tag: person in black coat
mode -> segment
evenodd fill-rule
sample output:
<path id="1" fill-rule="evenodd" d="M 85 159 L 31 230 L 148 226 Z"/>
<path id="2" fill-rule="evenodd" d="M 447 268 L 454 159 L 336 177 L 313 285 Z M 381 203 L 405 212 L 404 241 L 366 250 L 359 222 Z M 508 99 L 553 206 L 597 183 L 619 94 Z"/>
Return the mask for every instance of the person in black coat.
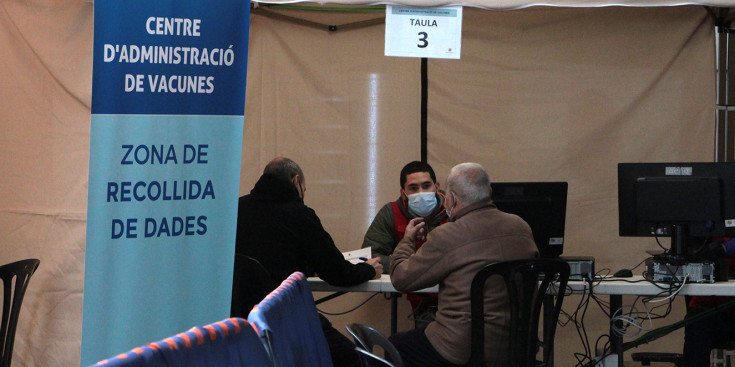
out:
<path id="1" fill-rule="evenodd" d="M 383 269 L 378 256 L 361 263 L 353 264 L 346 260 L 322 225 L 314 210 L 304 204 L 305 180 L 303 171 L 292 159 L 278 156 L 266 165 L 263 174 L 248 195 L 239 198 L 236 243 L 236 253 L 254 258 L 259 261 L 270 274 L 273 289 L 294 272 L 302 272 L 307 276 L 317 275 L 329 284 L 337 286 L 350 286 L 359 284 L 368 280 L 380 278 Z M 353 343 L 333 327 L 323 315 L 319 315 L 335 366 L 359 366 L 360 362 Z"/>

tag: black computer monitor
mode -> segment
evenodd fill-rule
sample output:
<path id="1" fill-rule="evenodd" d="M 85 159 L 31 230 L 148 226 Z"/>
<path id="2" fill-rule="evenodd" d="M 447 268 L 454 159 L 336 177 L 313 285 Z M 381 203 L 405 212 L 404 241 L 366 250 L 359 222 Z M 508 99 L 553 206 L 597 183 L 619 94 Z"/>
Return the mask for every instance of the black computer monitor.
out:
<path id="1" fill-rule="evenodd" d="M 672 162 L 668 163 L 618 163 L 618 174 L 619 236 L 630 236 L 671 237 L 670 255 L 684 259 L 688 254 L 686 245 L 690 238 L 703 238 L 729 236 L 735 236 L 735 162 L 718 163 L 712 162 Z"/>
<path id="2" fill-rule="evenodd" d="M 530 226 L 541 257 L 558 257 L 563 251 L 568 186 L 567 182 L 493 182 L 492 187 L 492 199 L 501 211 L 518 215 L 527 222 Z"/>

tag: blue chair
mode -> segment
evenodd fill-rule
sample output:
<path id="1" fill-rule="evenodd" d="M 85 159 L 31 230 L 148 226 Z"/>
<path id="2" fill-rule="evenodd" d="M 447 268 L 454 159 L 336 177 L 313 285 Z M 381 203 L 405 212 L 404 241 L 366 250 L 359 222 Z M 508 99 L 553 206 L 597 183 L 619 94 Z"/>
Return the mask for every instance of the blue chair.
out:
<path id="1" fill-rule="evenodd" d="M 303 273 L 295 272 L 284 281 L 258 304 L 252 310 L 248 316 L 248 320 L 253 326 L 263 340 L 263 344 L 269 347 L 272 358 L 276 367 L 305 366 L 313 366 L 328 367 L 333 365 L 329 348 L 321 326 L 311 290 Z"/>
<path id="2" fill-rule="evenodd" d="M 147 367 L 226 366 L 231 367 L 262 366 L 266 367 L 273 366 L 272 362 L 256 332 L 246 320 L 239 318 L 232 318 L 200 327 L 195 327 L 187 331 L 141 347 L 135 348 L 130 351 L 99 362 L 94 366 L 115 367 Z"/>

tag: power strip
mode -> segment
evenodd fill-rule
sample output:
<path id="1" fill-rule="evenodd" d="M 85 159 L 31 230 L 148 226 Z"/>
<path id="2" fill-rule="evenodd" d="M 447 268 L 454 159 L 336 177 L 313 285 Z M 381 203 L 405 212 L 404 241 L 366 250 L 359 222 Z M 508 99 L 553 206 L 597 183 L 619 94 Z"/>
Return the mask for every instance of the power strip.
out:
<path id="1" fill-rule="evenodd" d="M 617 367 L 618 365 L 618 355 L 616 354 L 611 354 L 604 357 L 598 356 L 594 358 L 595 363 L 594 367 Z"/>

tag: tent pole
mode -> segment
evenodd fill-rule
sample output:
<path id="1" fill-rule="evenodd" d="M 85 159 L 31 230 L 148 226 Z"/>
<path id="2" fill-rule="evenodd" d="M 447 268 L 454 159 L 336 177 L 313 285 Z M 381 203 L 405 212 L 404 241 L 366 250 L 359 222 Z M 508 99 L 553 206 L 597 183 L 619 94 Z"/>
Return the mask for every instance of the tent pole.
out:
<path id="1" fill-rule="evenodd" d="M 428 85 L 427 58 L 421 58 L 421 162 L 427 162 L 427 116 L 428 94 Z"/>
<path id="2" fill-rule="evenodd" d="M 735 93 L 731 93 L 731 88 L 735 87 L 730 82 L 730 66 L 735 58 L 732 54 L 735 49 L 730 47 L 732 40 L 730 26 L 729 9 L 725 8 L 717 8 L 713 9 L 708 9 L 715 22 L 716 32 L 716 84 L 717 104 L 716 109 L 715 158 L 715 162 L 722 162 L 735 161 L 735 129 L 730 123 L 735 117 Z"/>

